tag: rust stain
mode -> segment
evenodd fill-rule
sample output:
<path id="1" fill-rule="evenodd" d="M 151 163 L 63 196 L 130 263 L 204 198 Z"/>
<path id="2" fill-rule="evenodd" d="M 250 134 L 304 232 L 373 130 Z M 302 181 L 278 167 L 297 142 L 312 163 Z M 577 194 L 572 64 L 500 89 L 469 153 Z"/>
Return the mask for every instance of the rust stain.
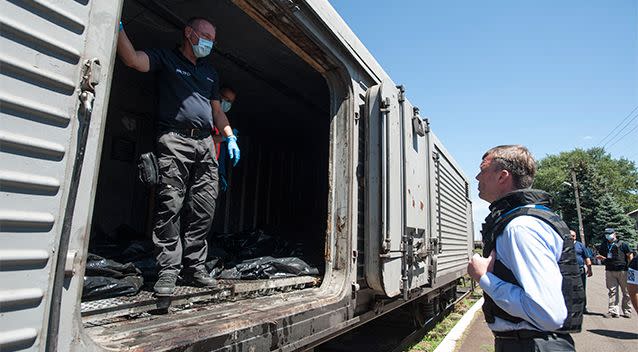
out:
<path id="1" fill-rule="evenodd" d="M 278 6 L 272 3 L 265 1 L 260 3 L 254 1 L 250 2 L 245 0 L 232 0 L 236 5 L 279 40 L 320 73 L 331 70 L 333 66 L 321 48 L 312 41 L 304 31 L 296 25 L 294 20 L 284 11 Z"/>

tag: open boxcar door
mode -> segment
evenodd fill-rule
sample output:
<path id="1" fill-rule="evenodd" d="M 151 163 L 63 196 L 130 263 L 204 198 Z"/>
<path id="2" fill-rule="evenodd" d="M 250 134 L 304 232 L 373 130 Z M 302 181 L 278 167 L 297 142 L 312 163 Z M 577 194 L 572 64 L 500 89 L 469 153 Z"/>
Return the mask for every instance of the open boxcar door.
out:
<path id="1" fill-rule="evenodd" d="M 2 24 L 0 66 L 0 225 L 0 351 L 24 350 L 33 351 L 56 350 L 62 293 L 69 288 L 69 281 L 75 271 L 74 265 L 81 253 L 69 250 L 69 241 L 86 233 L 87 209 L 85 198 L 90 197 L 90 192 L 79 191 L 80 178 L 90 185 L 91 173 L 95 167 L 94 153 L 95 141 L 88 150 L 86 141 L 99 139 L 99 128 L 94 128 L 91 118 L 95 106 L 104 106 L 108 97 L 94 88 L 101 80 L 105 81 L 105 67 L 112 58 L 112 46 L 99 49 L 107 56 L 93 58 L 87 49 L 89 25 L 99 17 L 100 25 L 92 26 L 113 29 L 108 33 L 98 32 L 100 39 L 91 43 L 92 47 L 107 44 L 116 32 L 116 12 L 120 5 L 117 1 L 96 5 L 88 1 L 0 1 L 0 20 Z M 85 150 L 91 165 L 86 165 L 82 177 L 82 167 L 85 162 Z M 101 87 L 109 84 L 102 82 Z"/>

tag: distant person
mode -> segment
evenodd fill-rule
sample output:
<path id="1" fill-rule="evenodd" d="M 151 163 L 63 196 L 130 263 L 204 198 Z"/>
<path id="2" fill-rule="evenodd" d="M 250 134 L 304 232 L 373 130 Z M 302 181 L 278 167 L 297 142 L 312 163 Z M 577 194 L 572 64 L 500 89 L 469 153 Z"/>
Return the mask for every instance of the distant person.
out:
<path id="1" fill-rule="evenodd" d="M 598 251 L 597 250 L 597 246 L 594 245 L 590 243 L 588 246 L 587 246 L 590 253 L 592 255 L 591 260 L 593 265 L 600 265 L 602 264 L 601 260 L 597 258 Z"/>
<path id="2" fill-rule="evenodd" d="M 228 153 L 226 152 L 227 148 L 224 148 L 227 142 L 223 138 L 220 132 L 215 127 L 214 131 L 213 140 L 215 144 L 216 153 L 219 166 L 218 170 L 219 176 L 219 187 L 221 192 L 226 192 L 229 187 L 229 177 L 228 173 L 231 167 L 229 166 L 232 162 Z M 224 113 L 228 113 L 236 99 L 237 95 L 236 91 L 232 88 L 228 86 L 223 86 L 220 88 L 221 106 Z M 233 133 L 239 140 L 239 131 L 233 127 Z"/>
<path id="3" fill-rule="evenodd" d="M 236 91 L 232 88 L 228 86 L 222 86 L 219 91 L 220 99 L 221 99 L 220 104 L 222 110 L 226 115 L 230 111 L 236 99 L 237 95 Z M 213 141 L 217 144 L 221 143 L 224 139 L 220 131 L 215 127 L 214 128 Z M 219 154 L 219 146 L 217 146 L 217 151 Z M 233 129 L 233 134 L 238 130 Z M 229 121 L 230 124 L 230 118 Z"/>
<path id="4" fill-rule="evenodd" d="M 605 266 L 605 276 L 606 286 L 608 290 L 608 313 L 604 316 L 616 318 L 620 316 L 627 318 L 631 318 L 631 309 L 629 305 L 630 298 L 627 289 L 627 264 L 633 260 L 633 253 L 625 242 L 618 240 L 616 231 L 612 228 L 605 228 L 605 240 L 598 248 L 599 254 L 597 257 L 601 260 Z M 622 295 L 622 300 L 620 300 L 618 286 Z M 619 310 L 619 301 L 621 301 L 621 310 Z"/>
<path id="5" fill-rule="evenodd" d="M 586 286 L 586 278 L 593 276 L 592 268 L 592 264 L 591 259 L 592 255 L 589 249 L 582 244 L 582 242 L 577 241 L 577 236 L 575 231 L 570 230 L 570 237 L 574 244 L 574 248 L 576 255 L 577 262 L 579 267 L 581 279 L 583 284 L 583 289 L 585 294 L 584 299 L 584 304 L 583 313 L 586 314 L 588 313 L 587 307 Z"/>
<path id="6" fill-rule="evenodd" d="M 491 214 L 486 218 L 482 231 L 484 247 L 482 256 L 475 254 L 468 265 L 468 274 L 483 287 L 485 300 L 483 311 L 489 327 L 494 332 L 496 352 L 575 351 L 574 341 L 568 332 L 581 330 L 584 292 L 569 230 L 565 223 L 550 210 L 551 200 L 549 195 L 543 191 L 530 189 L 536 170 L 535 162 L 528 149 L 520 145 L 505 145 L 490 149 L 483 156 L 480 171 L 476 178 L 479 182 L 479 197 L 490 203 Z"/>
<path id="7" fill-rule="evenodd" d="M 628 292 L 634 309 L 638 314 L 638 257 L 634 257 L 630 263 L 628 268 L 627 279 L 627 284 Z"/>

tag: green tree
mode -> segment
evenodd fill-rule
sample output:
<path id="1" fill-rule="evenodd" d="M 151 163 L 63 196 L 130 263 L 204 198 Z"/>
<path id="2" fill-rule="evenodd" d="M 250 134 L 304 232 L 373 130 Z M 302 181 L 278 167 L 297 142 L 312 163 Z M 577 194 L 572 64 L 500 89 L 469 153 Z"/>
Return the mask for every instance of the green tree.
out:
<path id="1" fill-rule="evenodd" d="M 588 236 L 586 238 L 587 243 L 598 244 L 604 240 L 603 236 L 605 228 L 610 227 L 614 228 L 625 241 L 635 244 L 638 239 L 638 236 L 633 225 L 633 220 L 627 216 L 617 200 L 611 193 L 607 191 L 606 179 L 591 166 L 581 165 L 577 170 L 577 180 L 582 196 L 581 209 L 583 216 L 583 227 L 585 232 Z"/>
<path id="2" fill-rule="evenodd" d="M 638 207 L 638 171 L 634 163 L 625 159 L 614 159 L 601 148 L 593 148 L 588 150 L 579 149 L 554 155 L 550 155 L 539 161 L 537 175 L 534 187 L 548 191 L 555 198 L 555 207 L 559 210 L 567 224 L 574 229 L 578 229 L 578 224 L 572 176 L 573 171 L 576 176 L 576 183 L 579 189 L 584 231 L 587 243 L 599 244 L 605 227 L 614 227 L 627 242 L 634 243 L 638 240 L 638 235 L 632 225 L 632 220 L 625 214 Z"/>

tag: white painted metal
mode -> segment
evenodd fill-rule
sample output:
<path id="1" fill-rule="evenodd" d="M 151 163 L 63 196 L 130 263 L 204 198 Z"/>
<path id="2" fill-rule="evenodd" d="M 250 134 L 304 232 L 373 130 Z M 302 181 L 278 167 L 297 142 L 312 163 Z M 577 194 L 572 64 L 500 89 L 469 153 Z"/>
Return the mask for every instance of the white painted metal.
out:
<path id="1" fill-rule="evenodd" d="M 424 209 L 412 208 L 412 189 L 414 189 L 415 205 L 417 198 L 425 201 L 427 181 L 425 162 L 427 151 L 424 137 L 413 141 L 411 129 L 412 107 L 408 101 L 399 102 L 399 90 L 389 82 L 369 88 L 367 99 L 368 131 L 369 140 L 367 149 L 368 205 L 368 230 L 367 239 L 368 247 L 366 269 L 368 284 L 376 290 L 390 297 L 400 295 L 402 288 L 402 265 L 405 259 L 402 250 L 402 235 L 410 233 L 417 233 L 424 238 L 427 219 Z M 408 277 L 409 285 L 414 287 L 427 283 L 427 271 L 424 264 L 416 263 L 409 270 Z M 378 208 L 374 201 L 380 202 Z"/>
<path id="2" fill-rule="evenodd" d="M 367 217 L 368 221 L 366 274 L 369 286 L 377 291 L 390 297 L 398 295 L 400 291 L 401 256 L 399 248 L 402 222 L 401 213 L 401 147 L 400 122 L 396 88 L 390 84 L 382 84 L 369 88 L 367 97 L 368 131 L 369 140 L 367 153 L 368 163 L 368 188 L 369 212 Z"/>
<path id="3" fill-rule="evenodd" d="M 75 155 L 75 133 L 77 129 L 78 87 L 91 9 L 90 1 L 0 1 L 0 22 L 2 26 L 0 47 L 0 249 L 0 350 L 43 351 L 47 335 L 49 314 L 52 306 L 61 302 L 51 302 L 51 293 L 57 258 L 65 202 L 69 189 L 69 174 Z"/>
<path id="4" fill-rule="evenodd" d="M 401 104 L 403 127 L 404 155 L 403 170 L 405 178 L 405 184 L 403 192 L 405 225 L 403 230 L 412 244 L 406 244 L 406 261 L 408 289 L 425 286 L 428 282 L 428 267 L 427 248 L 429 237 L 428 229 L 430 221 L 428 210 L 429 188 L 429 167 L 428 163 L 429 155 L 428 134 L 421 136 L 414 132 L 412 118 L 421 118 L 415 113 L 413 105 L 406 98 Z"/>

